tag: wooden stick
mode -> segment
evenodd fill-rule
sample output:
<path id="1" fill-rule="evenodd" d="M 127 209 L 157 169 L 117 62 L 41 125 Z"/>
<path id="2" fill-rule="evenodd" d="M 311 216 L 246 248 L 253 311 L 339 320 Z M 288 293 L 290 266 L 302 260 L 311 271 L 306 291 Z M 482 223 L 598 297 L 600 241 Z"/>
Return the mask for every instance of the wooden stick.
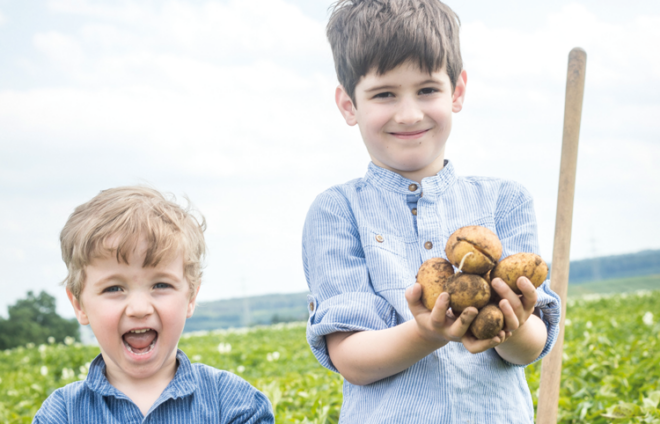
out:
<path id="1" fill-rule="evenodd" d="M 537 424 L 556 424 L 557 420 L 561 375 L 566 307 L 570 259 L 570 247 L 578 146 L 584 88 L 586 64 L 586 52 L 580 48 L 573 48 L 569 54 L 566 91 L 564 124 L 559 183 L 553 257 L 551 267 L 551 289 L 561 297 L 561 313 L 559 334 L 554 348 L 542 361 L 540 388 L 537 411 Z"/>

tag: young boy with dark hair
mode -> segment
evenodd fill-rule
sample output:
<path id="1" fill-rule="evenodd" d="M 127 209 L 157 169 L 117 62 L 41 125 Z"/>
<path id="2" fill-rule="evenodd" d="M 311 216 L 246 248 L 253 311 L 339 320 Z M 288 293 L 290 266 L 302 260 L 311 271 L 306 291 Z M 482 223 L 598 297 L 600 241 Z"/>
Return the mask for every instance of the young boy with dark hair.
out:
<path id="1" fill-rule="evenodd" d="M 450 235 L 460 227 L 478 224 L 495 232 L 503 244 L 503 257 L 519 252 L 539 252 L 536 224 L 531 195 L 520 184 L 491 177 L 457 177 L 453 163 L 444 158 L 444 149 L 451 130 L 452 114 L 462 110 L 467 82 L 459 47 L 459 20 L 451 9 L 437 0 L 340 0 L 335 4 L 327 29 L 340 85 L 336 91 L 336 104 L 348 125 L 357 125 L 372 161 L 364 177 L 329 189 L 317 197 L 308 214 L 303 235 L 303 262 L 310 291 L 307 339 L 320 364 L 345 376 L 341 423 L 532 423 L 535 415 L 523 368 L 547 354 L 557 338 L 560 312 L 559 298 L 549 288 L 547 280 L 537 289 L 523 276 L 516 282 L 523 295 L 517 296 L 501 279 L 494 279 L 491 286 L 503 298 L 499 303 L 505 318 L 505 329 L 491 340 L 477 340 L 467 331 L 478 310 L 469 307 L 457 318 L 449 310 L 447 293 L 442 293 L 431 312 L 421 304 L 421 287 L 414 282 L 417 270 L 426 259 L 445 256 L 444 248 Z"/>
<path id="2" fill-rule="evenodd" d="M 34 423 L 207 423 L 266 424 L 274 422 L 271 404 L 265 396 L 236 375 L 201 364 L 191 364 L 186 355 L 176 348 L 186 320 L 192 316 L 201 281 L 201 262 L 206 250 L 204 236 L 205 222 L 197 220 L 191 210 L 185 209 L 155 190 L 144 187 L 121 187 L 103 191 L 88 202 L 76 208 L 61 232 L 62 257 L 67 266 L 66 290 L 79 323 L 90 326 L 99 343 L 101 353 L 92 361 L 87 378 L 58 389 L 48 397 L 34 418 Z"/>

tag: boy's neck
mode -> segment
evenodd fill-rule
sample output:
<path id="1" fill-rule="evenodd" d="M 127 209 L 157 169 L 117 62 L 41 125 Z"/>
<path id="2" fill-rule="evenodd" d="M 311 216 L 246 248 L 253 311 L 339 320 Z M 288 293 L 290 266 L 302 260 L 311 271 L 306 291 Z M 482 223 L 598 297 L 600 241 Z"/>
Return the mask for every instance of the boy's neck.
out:
<path id="1" fill-rule="evenodd" d="M 394 169 L 384 164 L 372 157 L 372 162 L 376 165 L 380 167 L 396 173 L 407 179 L 414 181 L 421 184 L 421 181 L 425 178 L 437 175 L 444 167 L 444 155 L 439 155 L 435 160 L 424 167 L 409 171 Z"/>
<path id="2" fill-rule="evenodd" d="M 106 377 L 109 383 L 118 390 L 130 398 L 139 408 L 144 416 L 146 416 L 150 408 L 160 396 L 175 376 L 177 369 L 176 350 L 171 358 L 162 366 L 158 372 L 146 378 L 135 378 L 120 372 L 116 372 L 111 365 L 106 362 Z"/>

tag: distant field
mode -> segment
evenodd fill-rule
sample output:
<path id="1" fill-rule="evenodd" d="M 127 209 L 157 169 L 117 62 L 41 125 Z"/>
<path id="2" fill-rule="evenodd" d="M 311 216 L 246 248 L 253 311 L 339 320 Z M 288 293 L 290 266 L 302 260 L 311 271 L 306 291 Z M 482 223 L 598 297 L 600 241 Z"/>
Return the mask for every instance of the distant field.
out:
<path id="1" fill-rule="evenodd" d="M 573 284 L 569 284 L 568 291 L 568 296 L 571 297 L 594 294 L 626 293 L 641 290 L 660 290 L 660 274 L 645 276 L 606 280 L 587 283 Z"/>

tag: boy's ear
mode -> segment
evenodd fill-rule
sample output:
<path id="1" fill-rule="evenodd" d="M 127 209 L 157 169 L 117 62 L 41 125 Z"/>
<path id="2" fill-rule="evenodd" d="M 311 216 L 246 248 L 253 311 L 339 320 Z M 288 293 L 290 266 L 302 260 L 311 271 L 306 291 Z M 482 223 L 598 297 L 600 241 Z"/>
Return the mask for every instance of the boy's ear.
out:
<path id="1" fill-rule="evenodd" d="M 457 81 L 452 97 L 452 112 L 456 113 L 461 111 L 465 97 L 466 86 L 467 82 L 467 73 L 463 69 Z"/>
<path id="2" fill-rule="evenodd" d="M 350 97 L 346 92 L 343 86 L 339 85 L 336 90 L 335 97 L 336 103 L 340 111 L 346 122 L 349 126 L 353 126 L 357 124 L 357 120 L 355 116 L 355 108 L 353 102 Z"/>
<path id="3" fill-rule="evenodd" d="M 80 325 L 89 325 L 89 320 L 80 302 L 67 287 L 66 290 L 67 295 L 72 305 L 78 321 Z"/>
<path id="4" fill-rule="evenodd" d="M 199 284 L 191 298 L 190 298 L 187 310 L 186 318 L 190 318 L 193 315 L 196 304 L 196 298 L 198 294 L 199 290 L 201 286 Z"/>

